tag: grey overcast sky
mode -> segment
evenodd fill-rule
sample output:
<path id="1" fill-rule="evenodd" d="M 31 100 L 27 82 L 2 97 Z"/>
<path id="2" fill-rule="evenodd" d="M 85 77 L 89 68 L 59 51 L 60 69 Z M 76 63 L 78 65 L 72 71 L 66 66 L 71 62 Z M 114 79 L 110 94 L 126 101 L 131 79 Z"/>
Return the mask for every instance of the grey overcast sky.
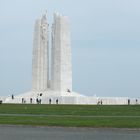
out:
<path id="1" fill-rule="evenodd" d="M 31 72 L 33 35 L 35 19 L 39 17 L 47 10 L 48 12 L 48 19 L 51 26 L 53 16 L 53 12 L 56 11 L 68 16 L 70 20 L 71 29 L 72 51 L 73 77 L 73 90 L 85 95 L 110 96 L 140 97 L 140 0 L 68 0 L 11 0 L 13 1 L 5 0 L 0 0 L 0 95 L 20 94 L 30 90 L 32 77 Z"/>

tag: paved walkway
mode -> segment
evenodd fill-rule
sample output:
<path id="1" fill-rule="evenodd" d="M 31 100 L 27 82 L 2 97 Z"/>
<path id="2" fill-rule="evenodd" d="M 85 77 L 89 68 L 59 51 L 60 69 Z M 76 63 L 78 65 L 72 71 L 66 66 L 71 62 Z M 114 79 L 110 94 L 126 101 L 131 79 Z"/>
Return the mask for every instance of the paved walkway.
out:
<path id="1" fill-rule="evenodd" d="M 0 116 L 24 116 L 39 117 L 76 117 L 80 118 L 78 117 L 83 118 L 140 118 L 140 116 L 89 116 L 85 115 L 87 116 L 73 115 L 53 115 L 39 114 L 0 114 Z"/>
<path id="2" fill-rule="evenodd" d="M 133 140 L 139 140 L 140 138 L 140 131 L 138 130 L 133 130 L 115 129 L 105 129 L 87 128 L 77 128 L 55 127 L 46 127 L 40 126 L 42 127 L 24 126 L 5 125 L 0 125 L 0 140 Z"/>

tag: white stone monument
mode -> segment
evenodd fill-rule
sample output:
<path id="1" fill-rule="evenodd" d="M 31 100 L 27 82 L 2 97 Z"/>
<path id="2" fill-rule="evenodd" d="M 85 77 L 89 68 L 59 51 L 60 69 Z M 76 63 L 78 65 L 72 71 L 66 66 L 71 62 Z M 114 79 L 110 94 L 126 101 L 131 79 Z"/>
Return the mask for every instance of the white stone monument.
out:
<path id="1" fill-rule="evenodd" d="M 51 52 L 52 50 L 51 61 L 51 89 L 55 91 L 60 91 L 65 92 L 69 91 L 70 93 L 72 90 L 72 73 L 71 56 L 71 50 L 70 31 L 68 18 L 57 13 L 55 13 L 54 16 L 54 22 L 52 26 L 52 45 Z"/>
<path id="2" fill-rule="evenodd" d="M 26 93 L 15 96 L 13 100 L 11 97 L 4 98 L 4 103 L 24 103 L 37 103 L 37 100 L 41 101 L 41 103 L 46 104 L 98 104 L 102 101 L 102 104 L 127 104 L 128 102 L 128 98 L 126 97 L 105 97 L 85 96 L 81 95 L 72 91 L 72 75 L 71 52 L 71 48 L 70 33 L 69 22 L 68 17 L 60 15 L 59 13 L 54 13 L 54 20 L 52 26 L 51 45 L 52 45 L 50 50 L 49 47 L 49 25 L 47 20 L 47 16 L 46 14 L 44 15 L 40 18 L 36 20 L 35 25 L 34 33 L 33 48 L 32 71 L 32 86 L 31 91 L 30 91 Z"/>
<path id="3" fill-rule="evenodd" d="M 33 49 L 32 69 L 32 89 L 33 91 L 42 92 L 46 91 L 48 87 L 49 81 L 49 40 L 48 29 L 48 25 L 46 15 L 43 15 L 41 18 L 36 20 L 34 32 Z"/>
<path id="4" fill-rule="evenodd" d="M 71 92 L 72 90 L 72 76 L 71 55 L 70 36 L 70 32 L 68 18 L 57 13 L 54 13 L 54 22 L 52 26 L 52 43 L 51 52 L 49 52 L 49 37 L 48 33 L 49 27 L 47 21 L 46 15 L 43 15 L 40 19 L 36 20 L 35 27 L 34 36 L 33 55 L 32 76 L 32 90 L 36 92 L 44 92 L 48 90 L 50 90 L 60 92 Z M 49 62 L 51 62 L 51 65 L 49 65 Z M 51 58 L 51 60 L 48 59 Z M 51 75 L 50 77 L 48 76 Z"/>

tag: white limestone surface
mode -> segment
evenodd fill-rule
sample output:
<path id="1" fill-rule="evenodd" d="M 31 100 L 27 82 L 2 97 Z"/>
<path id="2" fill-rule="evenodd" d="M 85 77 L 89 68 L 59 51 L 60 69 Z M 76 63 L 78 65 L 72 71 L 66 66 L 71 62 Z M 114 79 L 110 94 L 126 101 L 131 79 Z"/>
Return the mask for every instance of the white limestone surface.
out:
<path id="1" fill-rule="evenodd" d="M 36 20 L 34 32 L 33 49 L 32 69 L 32 90 L 46 91 L 48 87 L 49 75 L 49 47 L 48 40 L 49 42 L 48 29 L 48 25 L 46 15 L 43 15 L 40 19 Z"/>
<path id="2" fill-rule="evenodd" d="M 72 72 L 71 55 L 70 31 L 69 22 L 68 18 L 57 13 L 55 13 L 54 16 L 54 22 L 52 26 L 52 45 L 51 52 L 52 50 L 51 63 L 51 89 L 55 91 L 62 91 L 67 92 L 67 90 L 72 91 Z"/>
<path id="3" fill-rule="evenodd" d="M 120 97 L 102 97 L 86 96 L 79 94 L 75 92 L 70 93 L 66 92 L 61 92 L 61 93 L 58 91 L 55 92 L 50 90 L 51 91 L 43 92 L 35 92 L 31 91 L 26 93 L 15 96 L 13 100 L 11 96 L 3 100 L 3 103 L 20 103 L 31 104 L 31 97 L 32 99 L 32 104 L 37 104 L 37 99 L 41 99 L 41 104 L 72 104 L 90 105 L 124 105 L 128 105 L 128 99 L 130 99 L 130 104 L 140 104 L 140 100 L 139 98 L 135 99 L 137 98 Z M 21 101 L 24 99 L 24 102 Z M 42 96 L 39 95 L 42 94 Z M 51 99 L 51 103 L 50 102 Z M 57 101 L 58 99 L 58 103 Z"/>

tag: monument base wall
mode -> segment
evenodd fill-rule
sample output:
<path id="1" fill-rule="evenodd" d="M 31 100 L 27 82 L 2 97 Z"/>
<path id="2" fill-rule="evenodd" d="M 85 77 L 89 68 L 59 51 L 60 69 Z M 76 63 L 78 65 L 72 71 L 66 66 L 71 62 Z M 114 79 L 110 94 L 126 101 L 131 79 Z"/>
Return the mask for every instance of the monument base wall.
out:
<path id="1" fill-rule="evenodd" d="M 72 104 L 89 105 L 127 105 L 129 104 L 128 100 L 130 100 L 130 104 L 140 104 L 140 99 L 124 97 L 103 97 L 87 96 L 81 95 L 77 93 L 73 92 L 72 93 L 62 92 L 61 93 L 52 91 L 42 92 L 42 93 L 31 91 L 33 92 L 28 92 L 24 94 L 22 94 L 15 96 L 14 96 L 13 100 L 11 95 L 11 97 L 3 98 L 3 103 L 11 103 L 18 104 L 22 103 L 27 104 L 35 104 L 40 103 L 36 101 L 40 101 L 41 104 Z"/>

